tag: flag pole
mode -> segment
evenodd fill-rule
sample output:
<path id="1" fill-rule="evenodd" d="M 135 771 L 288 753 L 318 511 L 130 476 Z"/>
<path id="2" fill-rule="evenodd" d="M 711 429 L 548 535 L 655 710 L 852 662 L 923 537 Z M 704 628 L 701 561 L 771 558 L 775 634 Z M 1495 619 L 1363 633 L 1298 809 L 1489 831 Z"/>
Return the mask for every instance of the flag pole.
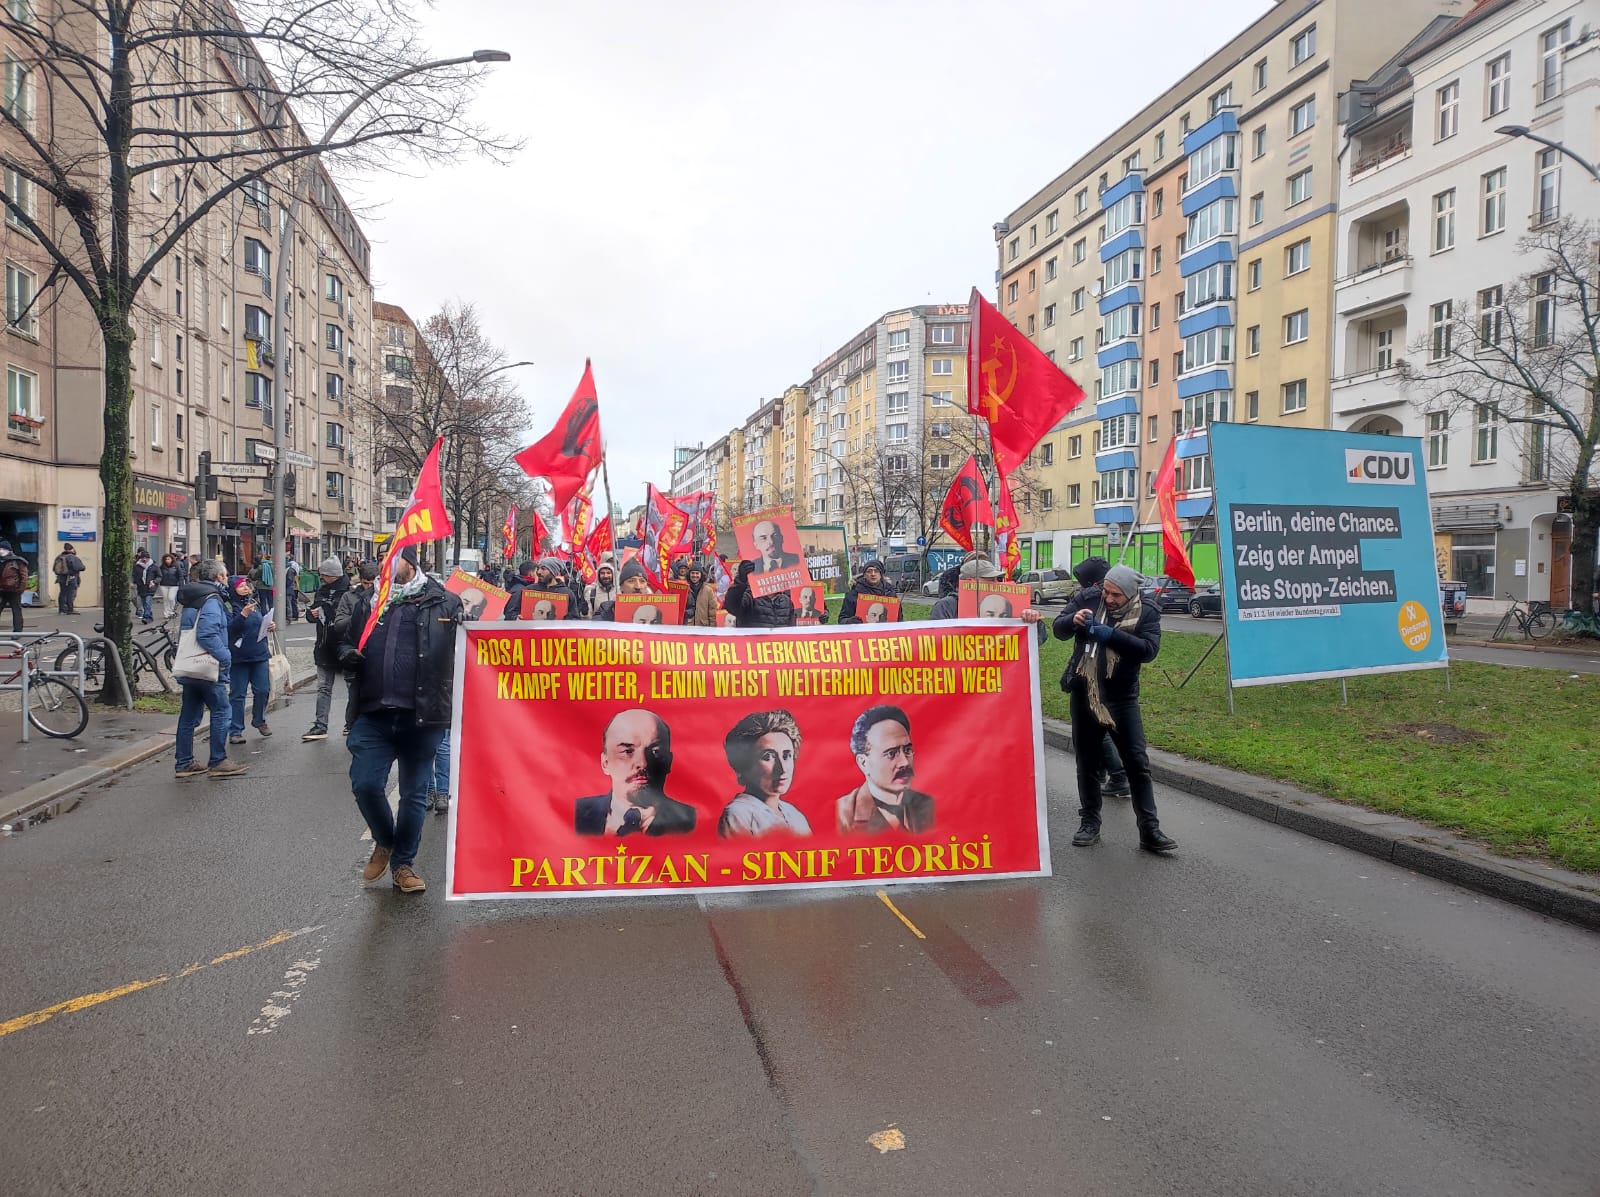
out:
<path id="1" fill-rule="evenodd" d="M 610 528 L 611 532 L 609 539 L 612 545 L 612 557 L 616 561 L 616 531 L 614 521 L 614 506 L 611 492 L 606 455 L 603 448 L 600 463 L 603 487 L 606 499 L 606 509 L 605 518 L 611 522 Z"/>
<path id="2" fill-rule="evenodd" d="M 1131 526 L 1128 535 L 1124 540 L 1117 564 L 1123 564 L 1129 546 L 1136 529 L 1144 523 L 1145 519 L 1140 519 L 1139 523 Z M 1150 508 L 1155 502 L 1155 496 L 1150 496 L 1150 502 L 1145 505 L 1143 512 L 1147 515 Z"/>

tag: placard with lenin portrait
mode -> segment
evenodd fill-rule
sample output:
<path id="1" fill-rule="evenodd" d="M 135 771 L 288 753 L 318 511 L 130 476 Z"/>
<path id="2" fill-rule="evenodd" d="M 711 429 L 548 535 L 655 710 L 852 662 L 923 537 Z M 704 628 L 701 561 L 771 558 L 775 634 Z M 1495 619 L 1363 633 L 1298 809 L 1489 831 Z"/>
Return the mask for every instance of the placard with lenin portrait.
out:
<path id="1" fill-rule="evenodd" d="M 787 506 L 769 508 L 736 518 L 733 526 L 740 559 L 755 562 L 750 584 L 752 595 L 762 597 L 783 591 L 792 591 L 813 581 L 800 550 L 800 540 L 792 510 Z"/>

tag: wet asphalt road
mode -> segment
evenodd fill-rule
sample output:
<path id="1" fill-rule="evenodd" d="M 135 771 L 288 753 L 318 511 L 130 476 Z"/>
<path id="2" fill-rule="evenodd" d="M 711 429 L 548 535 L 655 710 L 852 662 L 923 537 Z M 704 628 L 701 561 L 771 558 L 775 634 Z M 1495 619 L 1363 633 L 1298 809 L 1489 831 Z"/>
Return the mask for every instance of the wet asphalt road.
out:
<path id="1" fill-rule="evenodd" d="M 1056 877 L 1042 882 L 972 883 L 891 891 L 920 940 L 872 893 L 447 906 L 442 899 L 443 822 L 430 827 L 420 864 L 435 889 L 416 900 L 356 880 L 367 849 L 343 776 L 343 744 L 300 745 L 297 702 L 244 781 L 173 783 L 166 760 L 143 768 L 54 823 L 0 843 L 0 1193 L 683 1193 L 1418 1194 L 1595 1194 L 1600 1177 L 1600 938 L 1174 793 L 1160 793 L 1165 825 L 1183 846 L 1172 860 L 1136 852 L 1130 813 L 1112 809 L 1097 849 L 1071 849 L 1070 758 L 1050 753 Z M 18 1016 L 163 976 L 169 979 L 25 1026 Z M 882 1154 L 865 1140 L 893 1126 L 906 1147 Z M 223 955 L 302 928 L 297 936 L 226 960 Z"/>

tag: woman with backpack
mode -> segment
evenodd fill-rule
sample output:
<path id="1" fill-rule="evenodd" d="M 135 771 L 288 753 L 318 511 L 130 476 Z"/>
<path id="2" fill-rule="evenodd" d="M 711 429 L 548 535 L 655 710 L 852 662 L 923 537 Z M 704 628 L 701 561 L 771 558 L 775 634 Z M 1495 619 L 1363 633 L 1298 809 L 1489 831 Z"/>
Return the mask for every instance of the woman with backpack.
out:
<path id="1" fill-rule="evenodd" d="M 58 612 L 64 614 L 75 614 L 75 598 L 81 582 L 80 575 L 86 567 L 82 558 L 76 554 L 75 547 L 67 542 L 53 564 L 53 572 L 57 580 Z"/>

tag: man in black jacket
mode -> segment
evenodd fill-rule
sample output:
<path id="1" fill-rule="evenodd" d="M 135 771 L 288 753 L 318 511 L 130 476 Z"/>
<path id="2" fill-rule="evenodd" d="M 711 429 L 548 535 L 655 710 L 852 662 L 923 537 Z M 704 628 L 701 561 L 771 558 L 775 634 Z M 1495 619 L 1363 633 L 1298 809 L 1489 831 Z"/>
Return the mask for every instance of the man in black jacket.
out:
<path id="1" fill-rule="evenodd" d="M 1071 572 L 1080 585 L 1064 608 L 1055 618 L 1053 628 L 1056 638 L 1063 640 L 1073 639 L 1075 632 L 1074 620 L 1078 611 L 1086 609 L 1093 611 L 1101 604 L 1101 585 L 1110 566 L 1108 559 L 1097 555 L 1088 557 L 1073 567 Z M 1101 776 L 1101 791 L 1103 796 L 1128 799 L 1131 795 L 1127 774 L 1112 737 L 1108 732 L 1102 742 L 1104 770 Z M 1061 688 L 1067 691 L 1071 673 L 1070 668 L 1061 678 Z"/>
<path id="2" fill-rule="evenodd" d="M 152 600 L 156 594 L 159 572 L 146 549 L 141 548 L 136 551 L 136 557 L 130 572 L 130 579 L 134 589 L 133 599 L 136 613 L 144 624 L 152 623 Z"/>
<path id="3" fill-rule="evenodd" d="M 750 579 L 757 567 L 757 562 L 743 559 L 724 599 L 724 609 L 735 616 L 736 626 L 743 628 L 770 628 L 794 626 L 796 621 L 795 609 L 788 591 L 782 591 L 759 597 L 750 592 Z"/>
<path id="4" fill-rule="evenodd" d="M 348 748 L 352 757 L 350 774 L 355 800 L 374 840 L 374 849 L 361 877 L 374 882 L 388 869 L 395 887 L 404 893 L 420 893 L 427 887 L 413 867 L 428 807 L 434 759 L 452 716 L 455 637 L 463 615 L 460 600 L 420 570 L 415 546 L 405 546 L 395 562 L 393 580 L 380 618 L 363 648 L 359 642 L 377 594 L 376 590 L 357 597 L 340 641 L 339 661 L 349 672 Z M 390 769 L 399 762 L 399 819 L 392 814 L 385 794 Z"/>
<path id="5" fill-rule="evenodd" d="M 881 562 L 874 557 L 865 562 L 852 585 L 843 599 L 839 621 L 842 626 L 862 623 L 866 608 L 858 609 L 858 601 L 861 595 L 884 597 L 892 597 L 896 593 L 893 585 L 885 579 Z"/>
<path id="6" fill-rule="evenodd" d="M 1067 680 L 1080 801 L 1080 826 L 1072 841 L 1075 846 L 1095 845 L 1100 836 L 1102 743 L 1107 732 L 1114 741 L 1127 770 L 1141 847 L 1156 853 L 1170 852 L 1178 846 L 1159 827 L 1138 698 L 1140 666 L 1156 659 L 1160 645 L 1160 613 L 1154 603 L 1141 598 L 1138 573 L 1121 564 L 1108 570 L 1101 587 L 1101 601 L 1097 609 L 1082 608 L 1072 618 L 1075 646 Z"/>
<path id="7" fill-rule="evenodd" d="M 334 627 L 340 601 L 350 589 L 350 583 L 338 558 L 329 557 L 320 564 L 318 572 L 320 584 L 307 611 L 308 618 L 316 627 L 313 656 L 318 676 L 318 689 L 314 722 L 310 730 L 302 737 L 303 741 L 314 741 L 326 739 L 335 679 L 338 672 L 338 641 Z"/>

